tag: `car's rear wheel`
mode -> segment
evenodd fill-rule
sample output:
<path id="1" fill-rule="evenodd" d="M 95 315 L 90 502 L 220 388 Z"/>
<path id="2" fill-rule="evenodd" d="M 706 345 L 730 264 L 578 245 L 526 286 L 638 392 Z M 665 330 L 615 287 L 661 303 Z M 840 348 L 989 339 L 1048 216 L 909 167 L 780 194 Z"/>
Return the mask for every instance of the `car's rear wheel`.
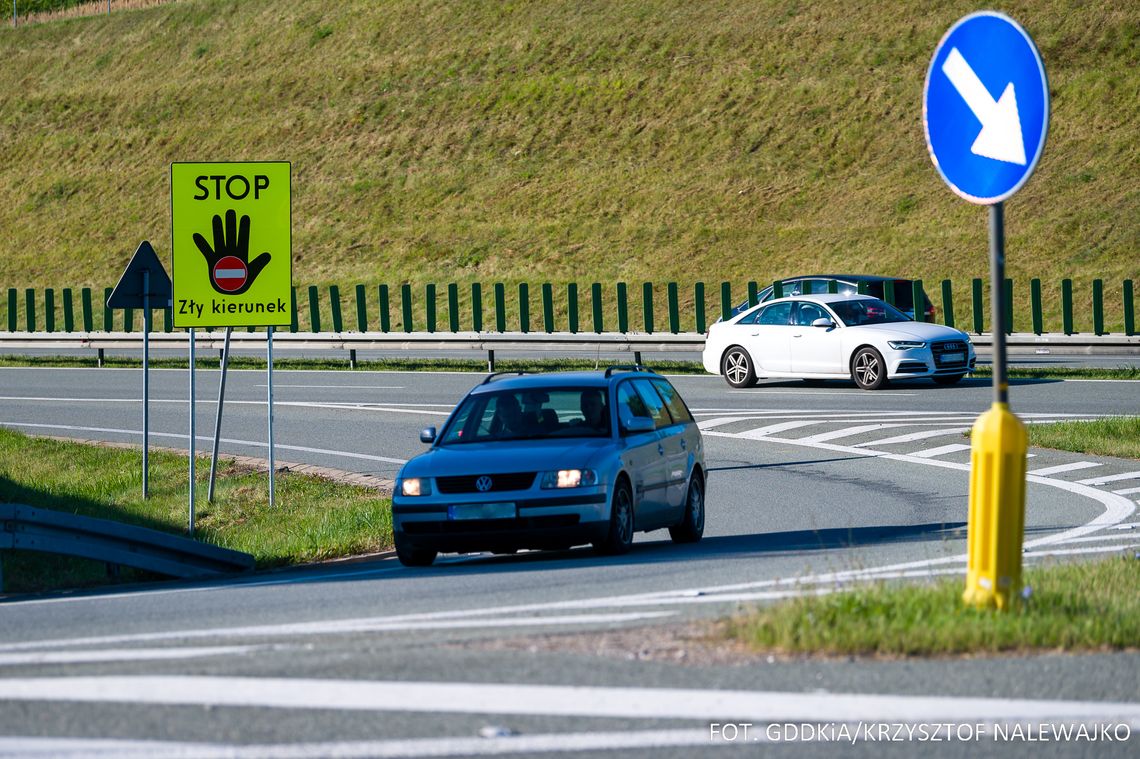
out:
<path id="1" fill-rule="evenodd" d="M 745 349 L 739 346 L 732 346 L 724 355 L 722 362 L 722 373 L 730 386 L 737 388 L 750 387 L 756 383 L 756 375 L 751 357 Z"/>
<path id="2" fill-rule="evenodd" d="M 628 552 L 633 542 L 634 524 L 634 512 L 632 496 L 628 483 L 622 481 L 615 488 L 611 506 L 611 514 L 607 534 L 604 540 L 594 543 L 595 550 L 602 555 L 619 555 Z"/>
<path id="3" fill-rule="evenodd" d="M 412 567 L 426 567 L 432 565 L 437 555 L 437 551 L 412 545 L 399 537 L 399 533 L 395 535 L 395 548 L 398 560 L 405 566 Z"/>
<path id="4" fill-rule="evenodd" d="M 699 541 L 703 535 L 705 516 L 705 510 L 704 487 L 702 479 L 698 473 L 694 473 L 690 483 L 686 498 L 684 514 L 678 525 L 669 528 L 670 536 L 675 543 L 694 543 Z"/>
<path id="5" fill-rule="evenodd" d="M 858 387 L 865 390 L 876 390 L 884 387 L 887 383 L 886 369 L 884 361 L 881 355 L 875 348 L 865 347 L 857 351 L 852 361 L 852 378 Z"/>
<path id="6" fill-rule="evenodd" d="M 936 384 L 945 386 L 954 385 L 964 378 L 964 374 L 957 374 L 953 375 L 943 375 L 931 377 Z"/>

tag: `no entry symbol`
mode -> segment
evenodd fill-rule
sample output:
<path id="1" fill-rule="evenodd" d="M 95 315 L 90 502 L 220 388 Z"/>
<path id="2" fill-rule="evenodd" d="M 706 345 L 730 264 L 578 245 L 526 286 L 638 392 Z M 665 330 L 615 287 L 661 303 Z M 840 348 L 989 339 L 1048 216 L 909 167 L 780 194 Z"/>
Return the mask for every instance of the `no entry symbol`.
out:
<path id="1" fill-rule="evenodd" d="M 225 256 L 218 261 L 213 268 L 211 274 L 214 283 L 218 289 L 230 293 L 240 290 L 245 284 L 248 277 L 248 268 L 242 260 L 235 256 Z"/>

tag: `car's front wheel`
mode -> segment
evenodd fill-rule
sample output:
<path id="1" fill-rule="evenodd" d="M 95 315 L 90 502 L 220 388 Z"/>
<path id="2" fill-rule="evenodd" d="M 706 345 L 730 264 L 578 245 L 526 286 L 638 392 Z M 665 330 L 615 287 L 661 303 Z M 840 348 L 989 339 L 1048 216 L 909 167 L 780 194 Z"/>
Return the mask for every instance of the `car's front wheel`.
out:
<path id="1" fill-rule="evenodd" d="M 400 537 L 397 531 L 394 542 L 397 557 L 401 564 L 410 567 L 426 567 L 432 565 L 437 555 L 437 551 L 412 545 Z"/>
<path id="2" fill-rule="evenodd" d="M 611 514 L 607 534 L 603 540 L 594 544 L 595 551 L 603 555 L 620 555 L 628 552 L 633 542 L 634 524 L 634 512 L 632 496 L 628 483 L 622 481 L 615 488 L 611 505 Z"/>
<path id="3" fill-rule="evenodd" d="M 852 361 L 852 378 L 858 387 L 865 390 L 876 390 L 884 387 L 887 383 L 886 367 L 882 356 L 875 348 L 865 347 L 857 351 Z"/>
<path id="4" fill-rule="evenodd" d="M 750 387 L 756 383 L 756 375 L 751 357 L 745 349 L 739 346 L 732 346 L 724 355 L 722 362 L 722 373 L 730 386 L 737 388 Z"/>
<path id="5" fill-rule="evenodd" d="M 705 516 L 705 505 L 703 480 L 697 472 L 692 476 L 686 498 L 684 514 L 678 525 L 669 528 L 670 536 L 675 543 L 694 543 L 699 541 L 703 535 Z"/>
<path id="6" fill-rule="evenodd" d="M 953 375 L 943 375 L 931 377 L 936 384 L 946 386 L 954 385 L 964 378 L 964 374 L 957 374 Z"/>

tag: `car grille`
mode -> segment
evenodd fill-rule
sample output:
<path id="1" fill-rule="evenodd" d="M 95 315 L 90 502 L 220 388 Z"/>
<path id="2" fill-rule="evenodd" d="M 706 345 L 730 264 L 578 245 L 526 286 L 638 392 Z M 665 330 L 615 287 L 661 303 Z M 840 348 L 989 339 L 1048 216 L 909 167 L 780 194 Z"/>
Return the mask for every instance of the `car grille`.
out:
<path id="1" fill-rule="evenodd" d="M 931 346 L 936 368 L 940 369 L 946 368 L 967 367 L 969 349 L 964 341 L 946 341 L 948 342 L 935 343 Z M 957 353 L 961 354 L 961 359 L 953 361 L 947 361 L 945 357 L 949 353 Z"/>
<path id="2" fill-rule="evenodd" d="M 452 494 L 525 490 L 531 488 L 536 476 L 537 472 L 525 472 L 521 473 L 512 473 L 443 477 L 435 478 L 438 491 L 443 494 Z M 484 476 L 490 479 L 491 485 L 488 489 L 482 490 L 477 486 L 477 482 Z"/>
<path id="3" fill-rule="evenodd" d="M 433 535 L 466 534 L 488 532 L 505 532 L 572 527 L 579 524 L 579 514 L 564 514 L 497 520 L 469 520 L 447 521 L 406 522 L 401 526 L 405 533 L 411 535 Z"/>

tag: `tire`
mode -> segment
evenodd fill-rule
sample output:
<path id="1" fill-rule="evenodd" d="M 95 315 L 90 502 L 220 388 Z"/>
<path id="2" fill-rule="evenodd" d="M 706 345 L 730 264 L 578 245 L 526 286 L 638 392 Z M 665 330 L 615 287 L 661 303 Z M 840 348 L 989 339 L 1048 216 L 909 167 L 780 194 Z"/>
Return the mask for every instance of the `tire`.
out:
<path id="1" fill-rule="evenodd" d="M 694 543 L 699 541 L 703 535 L 705 519 L 705 509 L 704 486 L 701 476 L 695 474 L 691 479 L 686 498 L 683 517 L 677 525 L 669 528 L 670 538 L 676 543 Z"/>
<path id="2" fill-rule="evenodd" d="M 858 350 L 853 357 L 851 366 L 852 378 L 858 387 L 865 390 L 875 390 L 883 388 L 888 384 L 885 363 L 881 355 L 875 348 L 865 347 Z"/>
<path id="3" fill-rule="evenodd" d="M 438 552 L 431 549 L 413 546 L 401 539 L 398 532 L 395 538 L 395 548 L 398 559 L 402 565 L 409 567 L 427 567 L 433 564 Z"/>
<path id="4" fill-rule="evenodd" d="M 724 355 L 722 362 L 722 373 L 727 383 L 734 388 L 744 388 L 753 386 L 757 380 L 752 359 L 746 350 L 739 346 L 732 346 Z"/>
<path id="5" fill-rule="evenodd" d="M 935 384 L 946 386 L 954 385 L 964 378 L 965 374 L 957 374 L 953 375 L 944 375 L 931 377 Z"/>
<path id="6" fill-rule="evenodd" d="M 594 544 L 595 551 L 602 555 L 620 555 L 628 552 L 633 542 L 634 526 L 634 511 L 632 495 L 628 483 L 622 481 L 616 486 L 611 504 L 611 514 L 607 534 L 604 540 Z"/>

